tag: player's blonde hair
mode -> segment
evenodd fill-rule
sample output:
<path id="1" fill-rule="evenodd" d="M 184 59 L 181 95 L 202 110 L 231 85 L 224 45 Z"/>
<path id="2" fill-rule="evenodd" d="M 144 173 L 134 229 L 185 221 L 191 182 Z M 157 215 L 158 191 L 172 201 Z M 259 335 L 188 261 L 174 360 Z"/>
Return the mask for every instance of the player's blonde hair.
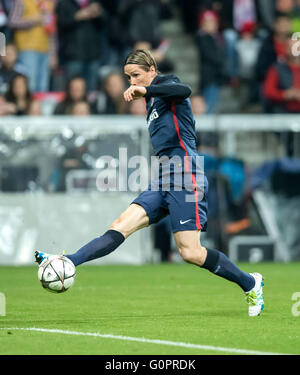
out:
<path id="1" fill-rule="evenodd" d="M 140 49 L 132 51 L 126 58 L 125 61 L 124 66 L 130 64 L 136 64 L 140 66 L 143 70 L 148 71 L 149 71 L 151 66 L 153 66 L 154 67 L 156 72 L 158 71 L 157 64 L 153 56 L 149 50 Z"/>

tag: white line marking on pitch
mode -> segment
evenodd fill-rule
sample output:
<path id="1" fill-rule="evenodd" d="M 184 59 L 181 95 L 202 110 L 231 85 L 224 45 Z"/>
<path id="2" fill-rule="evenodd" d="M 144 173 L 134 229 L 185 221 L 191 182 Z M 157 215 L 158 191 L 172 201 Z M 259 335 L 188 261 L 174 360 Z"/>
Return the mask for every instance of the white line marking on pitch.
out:
<path id="1" fill-rule="evenodd" d="M 189 343 L 169 341 L 157 339 L 150 339 L 109 334 L 104 334 L 89 332 L 72 331 L 55 329 L 51 329 L 37 328 L 33 327 L 29 328 L 7 327 L 9 328 L 0 328 L 2 330 L 15 330 L 32 331 L 48 333 L 53 333 L 69 335 L 82 336 L 88 336 L 104 338 L 111 339 L 116 339 L 120 340 L 140 342 L 153 344 L 166 345 L 180 347 L 198 349 L 206 350 L 210 351 L 229 352 L 238 354 L 257 355 L 289 355 L 285 353 L 277 353 L 257 351 L 251 350 L 232 348 L 218 347 L 206 345 L 193 344 Z"/>

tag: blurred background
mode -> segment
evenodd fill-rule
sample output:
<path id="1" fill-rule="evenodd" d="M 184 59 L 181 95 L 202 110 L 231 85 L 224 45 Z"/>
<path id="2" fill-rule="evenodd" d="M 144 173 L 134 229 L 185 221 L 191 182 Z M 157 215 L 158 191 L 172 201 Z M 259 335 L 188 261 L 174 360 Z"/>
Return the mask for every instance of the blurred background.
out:
<path id="1" fill-rule="evenodd" d="M 33 252 L 37 249 L 55 253 L 65 250 L 70 254 L 93 238 L 102 234 L 116 217 L 126 208 L 139 192 L 115 191 L 100 192 L 98 176 L 101 171 L 110 172 L 100 159 L 103 155 L 110 155 L 119 165 L 119 148 L 126 148 L 128 157 L 141 154 L 149 160 L 152 154 L 146 124 L 144 99 L 125 104 L 122 94 L 128 85 L 122 73 L 123 60 L 132 49 L 145 48 L 152 50 L 162 74 L 175 73 L 193 89 L 191 101 L 196 121 L 198 152 L 204 156 L 206 174 L 210 184 L 209 195 L 208 232 L 201 234 L 203 245 L 221 250 L 233 260 L 250 262 L 275 261 L 283 262 L 300 260 L 300 59 L 300 44 L 295 33 L 300 32 L 300 0 L 4 0 L 0 0 L 0 31 L 6 36 L 6 54 L 1 56 L 0 77 L 0 264 L 33 264 Z M 181 262 L 171 235 L 169 222 L 167 218 L 158 224 L 134 234 L 119 250 L 93 264 L 117 263 L 138 264 L 153 262 Z M 119 179 L 112 169 L 112 178 Z"/>

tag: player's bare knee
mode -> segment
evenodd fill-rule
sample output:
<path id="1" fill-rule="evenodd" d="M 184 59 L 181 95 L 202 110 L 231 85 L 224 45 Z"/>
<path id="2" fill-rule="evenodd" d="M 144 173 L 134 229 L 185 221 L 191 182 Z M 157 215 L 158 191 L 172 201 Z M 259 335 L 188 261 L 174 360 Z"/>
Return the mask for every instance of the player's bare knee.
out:
<path id="1" fill-rule="evenodd" d="M 193 249 L 187 247 L 183 247 L 179 248 L 179 251 L 182 258 L 185 262 L 201 266 L 204 264 L 206 256 L 206 250 L 204 247 L 200 246 L 199 248 Z"/>
<path id="2" fill-rule="evenodd" d="M 195 255 L 195 251 L 187 248 L 183 248 L 179 249 L 180 254 L 183 260 L 188 263 L 194 264 L 196 256 Z"/>

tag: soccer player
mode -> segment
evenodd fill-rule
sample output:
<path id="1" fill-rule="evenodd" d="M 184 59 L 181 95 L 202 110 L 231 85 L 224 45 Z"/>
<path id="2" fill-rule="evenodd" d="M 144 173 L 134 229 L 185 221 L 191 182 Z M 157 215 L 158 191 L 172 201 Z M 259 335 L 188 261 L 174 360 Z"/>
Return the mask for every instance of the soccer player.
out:
<path id="1" fill-rule="evenodd" d="M 249 316 L 258 316 L 264 307 L 263 290 L 263 276 L 258 273 L 246 273 L 241 270 L 222 252 L 202 246 L 200 240 L 201 231 L 205 231 L 207 224 L 207 181 L 205 177 L 200 181 L 196 177 L 197 167 L 197 161 L 195 125 L 190 102 L 191 89 L 186 85 L 181 83 L 177 76 L 173 75 L 162 76 L 158 71 L 156 61 L 148 50 L 135 50 L 128 55 L 124 64 L 124 72 L 131 86 L 124 93 L 124 99 L 128 102 L 142 98 L 146 99 L 148 129 L 155 155 L 163 160 L 156 185 L 150 184 L 148 190 L 142 192 L 116 220 L 112 223 L 107 231 L 101 236 L 94 239 L 72 254 L 66 256 L 77 266 L 83 263 L 109 254 L 122 244 L 129 236 L 138 230 L 157 222 L 165 216 L 170 215 L 172 229 L 179 252 L 184 261 L 198 266 L 239 285 L 246 295 Z M 169 162 L 175 156 L 181 161 L 182 173 L 190 176 L 191 182 L 189 188 L 176 189 L 175 181 L 178 174 L 176 167 Z M 169 167 L 169 188 L 164 190 L 164 164 Z M 49 254 L 37 251 L 35 254 L 36 260 L 39 264 L 47 258 Z"/>

